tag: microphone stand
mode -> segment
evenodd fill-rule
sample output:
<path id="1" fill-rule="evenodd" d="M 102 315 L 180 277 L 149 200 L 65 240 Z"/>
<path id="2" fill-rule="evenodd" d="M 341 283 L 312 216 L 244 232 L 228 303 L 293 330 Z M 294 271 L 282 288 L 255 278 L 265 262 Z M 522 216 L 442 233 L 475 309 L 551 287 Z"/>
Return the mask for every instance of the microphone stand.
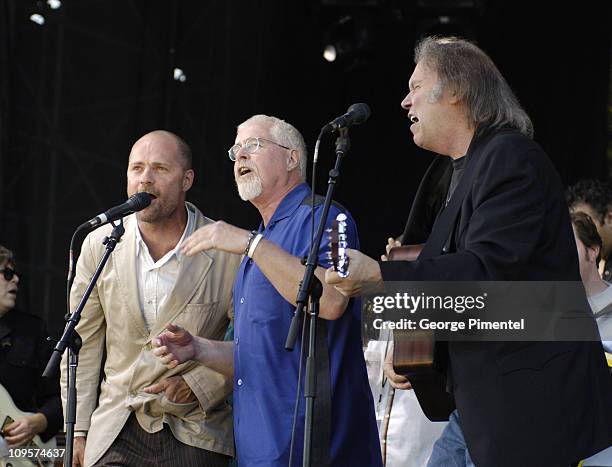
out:
<path id="1" fill-rule="evenodd" d="M 52 377 L 60 363 L 64 351 L 68 348 L 68 363 L 66 425 L 66 447 L 64 461 L 64 465 L 71 466 L 73 457 L 74 429 L 76 421 L 76 375 L 78 364 L 78 355 L 81 347 L 82 341 L 75 329 L 80 320 L 82 311 L 108 259 L 125 231 L 121 218 L 118 223 L 114 225 L 111 235 L 104 238 L 103 243 L 107 247 L 77 307 L 68 320 L 61 338 L 56 344 L 42 377 Z"/>
<path id="2" fill-rule="evenodd" d="M 305 380 L 305 391 L 306 404 L 304 428 L 303 467 L 310 467 L 314 401 L 316 390 L 315 350 L 316 340 L 316 324 L 319 308 L 319 300 L 322 294 L 322 284 L 314 273 L 318 265 L 318 253 L 337 180 L 340 175 L 340 168 L 343 158 L 349 150 L 350 144 L 347 128 L 341 128 L 335 144 L 336 160 L 334 168 L 329 172 L 328 187 L 324 203 L 323 211 L 316 235 L 307 259 L 304 273 L 296 300 L 297 304 L 285 344 L 285 350 L 293 351 L 302 319 L 303 309 L 311 298 L 309 340 Z"/>

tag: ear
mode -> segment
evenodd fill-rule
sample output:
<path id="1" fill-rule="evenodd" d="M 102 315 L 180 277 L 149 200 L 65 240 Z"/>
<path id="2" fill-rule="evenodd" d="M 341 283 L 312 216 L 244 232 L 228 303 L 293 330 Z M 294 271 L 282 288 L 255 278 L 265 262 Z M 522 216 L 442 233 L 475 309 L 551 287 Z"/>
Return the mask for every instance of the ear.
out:
<path id="1" fill-rule="evenodd" d="M 288 157 L 287 162 L 287 170 L 288 172 L 293 170 L 294 169 L 299 166 L 300 160 L 300 155 L 298 151 L 294 149 L 292 149 Z"/>
<path id="2" fill-rule="evenodd" d="M 455 105 L 461 102 L 461 99 L 460 99 L 456 90 L 449 90 L 448 95 L 448 99 L 450 104 Z"/>
<path id="3" fill-rule="evenodd" d="M 186 170 L 183 177 L 182 186 L 182 190 L 183 192 L 187 192 L 191 187 L 193 183 L 194 179 L 194 173 L 193 169 L 190 169 Z"/>
<path id="4" fill-rule="evenodd" d="M 600 252 L 600 247 L 597 245 L 595 245 L 591 247 L 586 247 L 586 250 L 589 262 L 596 263 L 598 257 Z"/>
<path id="5" fill-rule="evenodd" d="M 611 210 L 607 210 L 603 220 L 603 224 L 605 225 L 607 224 L 612 225 L 612 212 Z"/>

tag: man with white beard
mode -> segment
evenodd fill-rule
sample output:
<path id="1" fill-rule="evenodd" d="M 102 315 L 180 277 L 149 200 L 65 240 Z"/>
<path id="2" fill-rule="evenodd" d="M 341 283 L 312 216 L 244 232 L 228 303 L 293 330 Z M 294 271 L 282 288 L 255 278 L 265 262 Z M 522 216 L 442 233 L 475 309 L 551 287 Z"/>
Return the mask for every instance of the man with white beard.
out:
<path id="1" fill-rule="evenodd" d="M 239 194 L 257 208 L 263 218 L 259 228 L 251 232 L 220 221 L 195 231 L 183 244 L 182 251 L 189 256 L 212 249 L 245 255 L 238 272 L 233 292 L 235 312 L 235 333 L 233 342 L 217 342 L 193 336 L 185 330 L 172 324 L 153 342 L 154 352 L 171 368 L 187 360 L 197 360 L 212 369 L 234 376 L 234 425 L 238 464 L 248 466 L 287 466 L 289 461 L 294 403 L 296 398 L 300 351 L 286 352 L 284 347 L 304 269 L 299 259 L 309 254 L 311 223 L 311 192 L 305 181 L 306 165 L 306 147 L 302 136 L 293 126 L 274 117 L 256 115 L 239 125 L 234 145 L 229 150 Z M 344 299 L 334 288 L 323 284 L 317 335 L 317 393 L 315 397 L 312 464 L 342 466 L 357 465 L 380 466 L 381 459 L 372 401 L 362 351 L 360 332 L 360 301 Z M 292 466 L 301 464 L 304 417 L 304 403 L 298 411 Z M 329 225 L 339 212 L 347 214 L 349 245 L 359 247 L 353 218 L 340 207 L 333 205 L 325 222 Z M 319 265 L 314 274 L 323 282 L 326 265 L 327 238 L 319 247 Z M 323 210 L 322 202 L 316 202 L 314 223 L 318 224 Z M 299 338 L 295 347 L 302 345 Z"/>

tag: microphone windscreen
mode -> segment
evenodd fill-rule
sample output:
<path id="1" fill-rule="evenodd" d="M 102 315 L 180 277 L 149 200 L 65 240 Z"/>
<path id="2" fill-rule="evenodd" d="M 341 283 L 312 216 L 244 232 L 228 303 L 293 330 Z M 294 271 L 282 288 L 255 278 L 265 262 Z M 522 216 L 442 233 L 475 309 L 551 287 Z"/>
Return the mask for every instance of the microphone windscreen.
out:
<path id="1" fill-rule="evenodd" d="M 127 201 L 130 205 L 134 212 L 139 211 L 147 207 L 151 204 L 152 197 L 149 193 L 145 192 L 140 192 L 131 196 Z"/>
<path id="2" fill-rule="evenodd" d="M 360 124 L 366 121 L 370 117 L 371 113 L 370 107 L 365 103 L 357 103 L 352 105 L 348 109 L 348 113 L 353 116 L 353 124 Z"/>

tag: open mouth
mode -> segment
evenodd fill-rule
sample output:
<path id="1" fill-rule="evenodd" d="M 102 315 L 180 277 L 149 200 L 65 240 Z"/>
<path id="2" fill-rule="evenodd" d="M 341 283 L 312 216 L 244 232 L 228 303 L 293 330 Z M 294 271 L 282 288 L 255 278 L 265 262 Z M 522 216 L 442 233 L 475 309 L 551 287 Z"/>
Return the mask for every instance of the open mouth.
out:
<path id="1" fill-rule="evenodd" d="M 17 296 L 17 289 L 12 289 L 14 290 L 10 290 L 9 289 L 8 294 L 15 297 Z"/>
<path id="2" fill-rule="evenodd" d="M 242 167 L 238 169 L 238 174 L 240 177 L 252 172 L 252 171 L 250 168 L 246 167 Z"/>
<path id="3" fill-rule="evenodd" d="M 409 115 L 409 118 L 412 123 L 416 123 L 420 120 L 414 115 Z"/>

